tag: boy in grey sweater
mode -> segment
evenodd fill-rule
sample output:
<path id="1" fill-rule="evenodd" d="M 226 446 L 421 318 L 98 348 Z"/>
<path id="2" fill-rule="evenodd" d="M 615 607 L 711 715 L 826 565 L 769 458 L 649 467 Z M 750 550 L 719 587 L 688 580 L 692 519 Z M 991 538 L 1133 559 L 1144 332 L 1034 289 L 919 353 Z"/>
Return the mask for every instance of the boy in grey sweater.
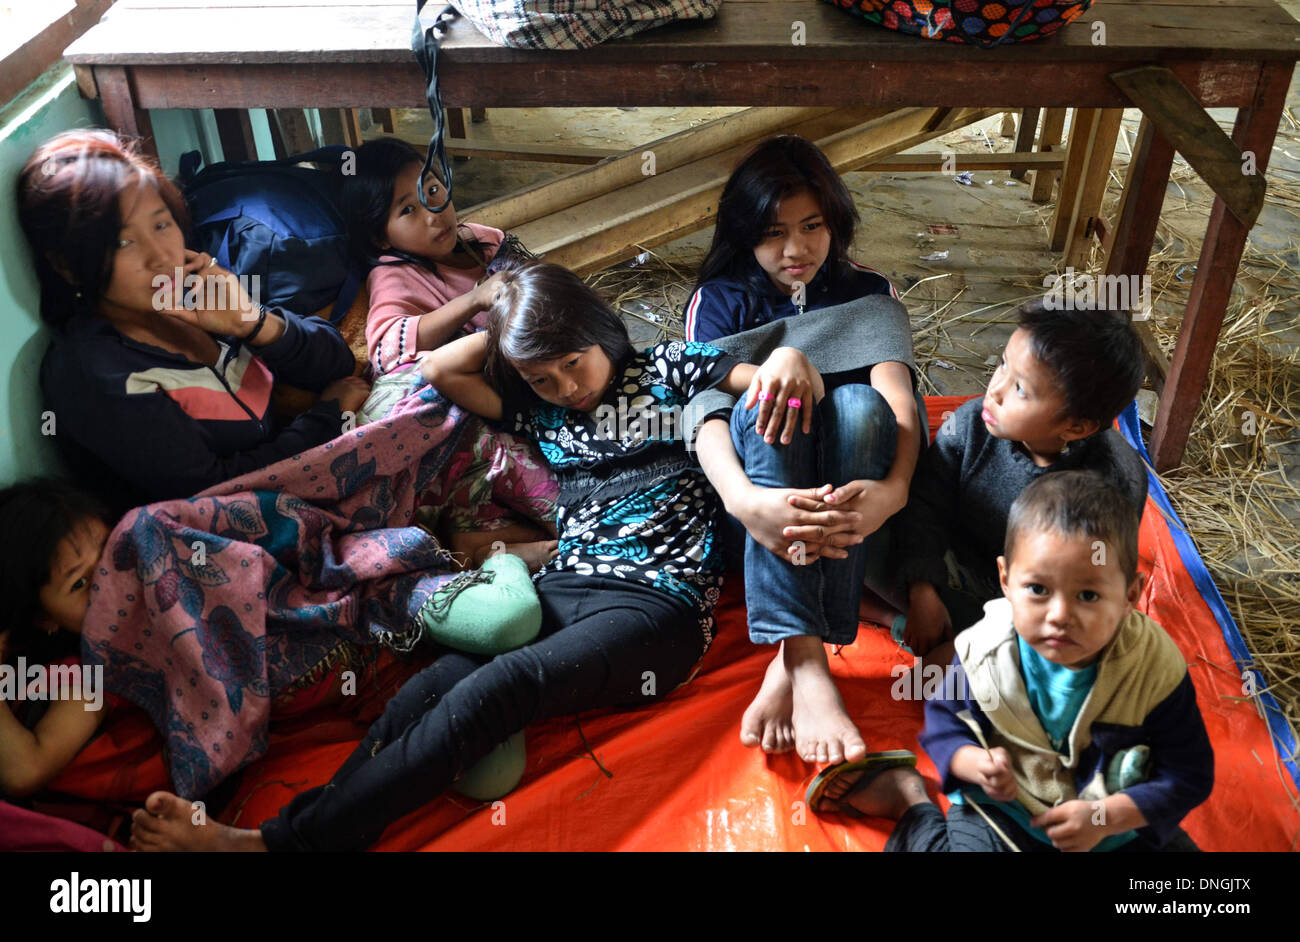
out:
<path id="1" fill-rule="evenodd" d="M 1146 500 L 1146 469 L 1138 455 L 1112 426 L 1117 415 L 1134 397 L 1145 375 L 1141 343 L 1126 314 L 1103 311 L 1049 310 L 1041 300 L 1020 307 L 1017 329 L 1010 338 L 983 399 L 970 400 L 948 417 L 915 472 L 899 532 L 900 576 L 907 589 L 908 609 L 904 641 L 915 653 L 945 664 L 952 660 L 951 638 L 982 617 L 983 603 L 1000 595 L 995 561 L 1001 551 L 1010 506 L 1028 484 L 1044 474 L 1065 470 L 1093 470 L 1118 487 L 1141 515 Z"/>

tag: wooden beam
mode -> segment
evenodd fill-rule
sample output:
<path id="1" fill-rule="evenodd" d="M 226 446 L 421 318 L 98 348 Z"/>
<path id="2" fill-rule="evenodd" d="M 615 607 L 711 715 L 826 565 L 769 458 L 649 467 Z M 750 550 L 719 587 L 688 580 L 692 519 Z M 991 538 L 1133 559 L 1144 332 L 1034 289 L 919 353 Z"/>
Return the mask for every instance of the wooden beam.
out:
<path id="1" fill-rule="evenodd" d="M 1099 116 L 1099 109 L 1089 109 L 1079 108 L 1074 111 L 1066 154 L 1066 162 L 1063 170 L 1049 238 L 1049 248 L 1054 252 L 1064 251 L 1071 229 L 1071 223 L 1075 213 L 1088 155 L 1092 140 L 1092 133 Z"/>
<path id="2" fill-rule="evenodd" d="M 512 229 L 530 249 L 580 273 L 595 270 L 708 225 L 713 218 L 723 185 L 737 162 L 751 147 L 744 143 L 665 172 L 646 177 L 633 184 Z M 996 114 L 998 109 L 959 109 L 949 118 L 936 123 L 936 108 L 900 109 L 845 129 L 835 128 L 837 114 L 811 118 L 790 129 L 817 143 L 837 171 L 842 173 L 942 134 L 953 128 Z"/>
<path id="3" fill-rule="evenodd" d="M 1110 246 L 1107 252 L 1104 268 L 1106 274 L 1143 276 L 1146 272 L 1166 192 L 1174 152 L 1172 146 L 1148 119 L 1142 118 L 1125 181 Z"/>
<path id="4" fill-rule="evenodd" d="M 305 115 L 300 109 L 276 109 L 271 114 L 271 124 L 273 128 L 278 127 L 285 152 L 284 157 L 312 150 L 316 146 Z"/>
<path id="5" fill-rule="evenodd" d="M 1260 164 L 1268 159 L 1254 150 L 1246 154 L 1233 143 L 1192 94 L 1169 69 L 1163 66 L 1145 66 L 1115 73 L 1110 77 L 1142 111 L 1226 205 L 1229 211 L 1248 229 L 1252 226 L 1264 204 L 1266 184 Z"/>
<path id="6" fill-rule="evenodd" d="M 446 144 L 448 154 L 456 156 L 586 165 L 592 165 L 622 154 L 622 150 L 555 144 L 510 144 L 448 138 Z"/>
<path id="7" fill-rule="evenodd" d="M 1044 112 L 1038 147 L 1040 153 L 1059 153 L 1062 149 L 1062 138 L 1067 109 L 1063 108 L 1048 108 Z M 1042 203 L 1050 201 L 1055 183 L 1060 173 L 1053 171 L 1035 171 L 1032 182 L 1031 201 Z"/>
<path id="8" fill-rule="evenodd" d="M 1157 472 L 1167 471 L 1180 464 L 1191 426 L 1199 405 L 1249 228 L 1231 212 L 1223 198 L 1216 195 L 1178 341 L 1170 365 L 1169 375 L 1151 436 L 1151 455 Z M 1253 106 L 1239 110 L 1232 140 L 1238 152 L 1253 151 L 1257 156 L 1257 170 L 1261 175 L 1265 172 L 1292 75 L 1293 62 L 1264 64 L 1261 68 Z"/>
<path id="9" fill-rule="evenodd" d="M 940 154 L 902 154 L 886 157 L 857 169 L 864 172 L 941 172 L 950 156 L 954 159 L 957 171 L 972 170 L 977 172 L 1023 168 L 1028 171 L 1059 170 L 1064 166 L 1064 153 L 1031 153 L 979 153 L 950 155 Z"/>
<path id="10" fill-rule="evenodd" d="M 1105 193 L 1112 163 L 1119 129 L 1123 115 L 1122 109 L 1102 109 L 1092 127 L 1078 195 L 1071 215 L 1064 248 L 1064 263 L 1082 271 L 1086 266 L 1095 225 Z"/>
<path id="11" fill-rule="evenodd" d="M 224 159 L 228 161 L 248 161 L 257 159 L 257 150 L 249 113 L 241 109 L 215 109 L 214 114 L 222 147 Z"/>
<path id="12" fill-rule="evenodd" d="M 319 113 L 322 131 L 322 144 L 327 145 L 343 145 L 349 147 L 358 147 L 361 143 L 360 129 L 353 109 L 320 109 Z"/>
<path id="13" fill-rule="evenodd" d="M 1037 108 L 1026 108 L 1021 111 L 1019 126 L 1017 131 L 1015 149 L 1017 153 L 1026 154 L 1032 152 L 1039 122 L 1041 109 Z M 1011 174 L 1012 178 L 1021 181 L 1026 179 L 1027 169 L 1016 169 Z"/>
<path id="14" fill-rule="evenodd" d="M 158 152 L 148 111 L 138 107 L 132 81 L 123 67 L 96 67 L 95 77 L 107 124 L 127 136 L 139 140 L 145 153 L 157 158 Z"/>
<path id="15" fill-rule="evenodd" d="M 836 109 L 756 108 L 747 109 L 629 150 L 586 170 L 578 171 L 556 180 L 534 185 L 500 198 L 466 209 L 463 213 L 477 223 L 505 229 L 542 217 L 644 179 L 648 168 L 661 173 L 733 146 L 739 141 L 754 140 L 779 132 L 810 116 L 830 114 Z M 653 168 L 647 166 L 646 153 L 653 154 Z"/>

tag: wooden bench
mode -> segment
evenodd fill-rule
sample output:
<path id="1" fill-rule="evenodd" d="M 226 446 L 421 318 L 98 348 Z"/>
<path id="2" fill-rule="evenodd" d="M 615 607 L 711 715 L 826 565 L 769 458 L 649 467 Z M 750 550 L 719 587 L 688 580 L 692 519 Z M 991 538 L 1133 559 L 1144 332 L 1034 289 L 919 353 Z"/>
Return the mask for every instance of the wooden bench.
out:
<path id="1" fill-rule="evenodd" d="M 1263 192 L 1258 180 L 1233 180 L 1249 151 L 1257 175 L 1265 172 L 1300 45 L 1300 25 L 1272 0 L 1102 0 L 1079 21 L 1050 39 L 985 50 L 902 35 L 857 22 L 838 9 L 813 0 L 728 0 L 715 21 L 668 26 L 580 53 L 520 51 L 494 46 L 462 20 L 452 24 L 439 55 L 444 104 L 450 108 L 581 106 L 821 106 L 1049 109 L 1079 108 L 1063 170 L 1052 244 L 1080 246 L 1104 233 L 1108 275 L 1145 274 L 1177 140 L 1184 149 L 1205 141 L 1204 153 L 1182 152 L 1217 192 L 1178 343 L 1167 372 L 1150 446 L 1158 470 L 1179 464 L 1201 395 L 1244 244 Z M 151 138 L 150 108 L 213 108 L 225 116 L 250 108 L 424 107 L 423 78 L 409 49 L 414 3 L 393 0 L 120 0 L 99 24 L 66 50 L 84 94 L 101 99 L 109 123 L 123 132 Z M 1137 105 L 1145 112 L 1117 220 L 1104 228 L 1091 212 L 1113 152 L 1120 110 Z M 1203 107 L 1237 108 L 1233 140 L 1209 129 Z M 804 45 L 795 45 L 796 22 L 803 24 Z"/>

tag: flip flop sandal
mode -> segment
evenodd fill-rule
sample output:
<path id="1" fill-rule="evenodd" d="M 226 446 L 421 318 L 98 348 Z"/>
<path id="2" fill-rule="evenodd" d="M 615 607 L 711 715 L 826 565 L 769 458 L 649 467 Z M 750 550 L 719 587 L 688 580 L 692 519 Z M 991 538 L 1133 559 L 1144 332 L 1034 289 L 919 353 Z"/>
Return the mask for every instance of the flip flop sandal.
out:
<path id="1" fill-rule="evenodd" d="M 917 756 L 908 750 L 892 750 L 869 754 L 861 760 L 840 763 L 824 769 L 812 780 L 805 794 L 806 807 L 818 814 L 833 810 L 853 818 L 867 817 L 851 805 L 848 800 L 852 794 L 866 787 L 879 775 L 894 768 L 917 766 Z M 827 807 L 821 807 L 821 801 L 827 787 L 843 775 L 860 770 L 864 772 L 849 790 L 837 800 L 827 800 Z"/>

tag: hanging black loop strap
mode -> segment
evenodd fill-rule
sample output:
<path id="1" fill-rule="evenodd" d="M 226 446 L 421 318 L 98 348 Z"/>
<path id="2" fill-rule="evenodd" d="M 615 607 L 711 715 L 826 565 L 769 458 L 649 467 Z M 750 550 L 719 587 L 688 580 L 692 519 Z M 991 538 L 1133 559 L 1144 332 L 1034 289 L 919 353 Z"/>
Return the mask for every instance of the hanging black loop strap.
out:
<path id="1" fill-rule="evenodd" d="M 420 15 L 427 0 L 417 0 L 414 28 L 411 43 L 412 49 L 426 77 L 426 97 L 433 122 L 433 133 L 428 145 L 419 180 L 418 195 L 421 204 L 431 211 L 440 212 L 451 203 L 453 186 L 451 166 L 446 153 L 444 113 L 439 90 L 437 74 L 438 39 L 444 23 L 457 15 L 454 7 L 448 6 L 440 13 L 433 24 L 425 28 Z M 436 164 L 445 192 L 443 201 L 437 206 L 430 205 L 424 180 Z"/>

